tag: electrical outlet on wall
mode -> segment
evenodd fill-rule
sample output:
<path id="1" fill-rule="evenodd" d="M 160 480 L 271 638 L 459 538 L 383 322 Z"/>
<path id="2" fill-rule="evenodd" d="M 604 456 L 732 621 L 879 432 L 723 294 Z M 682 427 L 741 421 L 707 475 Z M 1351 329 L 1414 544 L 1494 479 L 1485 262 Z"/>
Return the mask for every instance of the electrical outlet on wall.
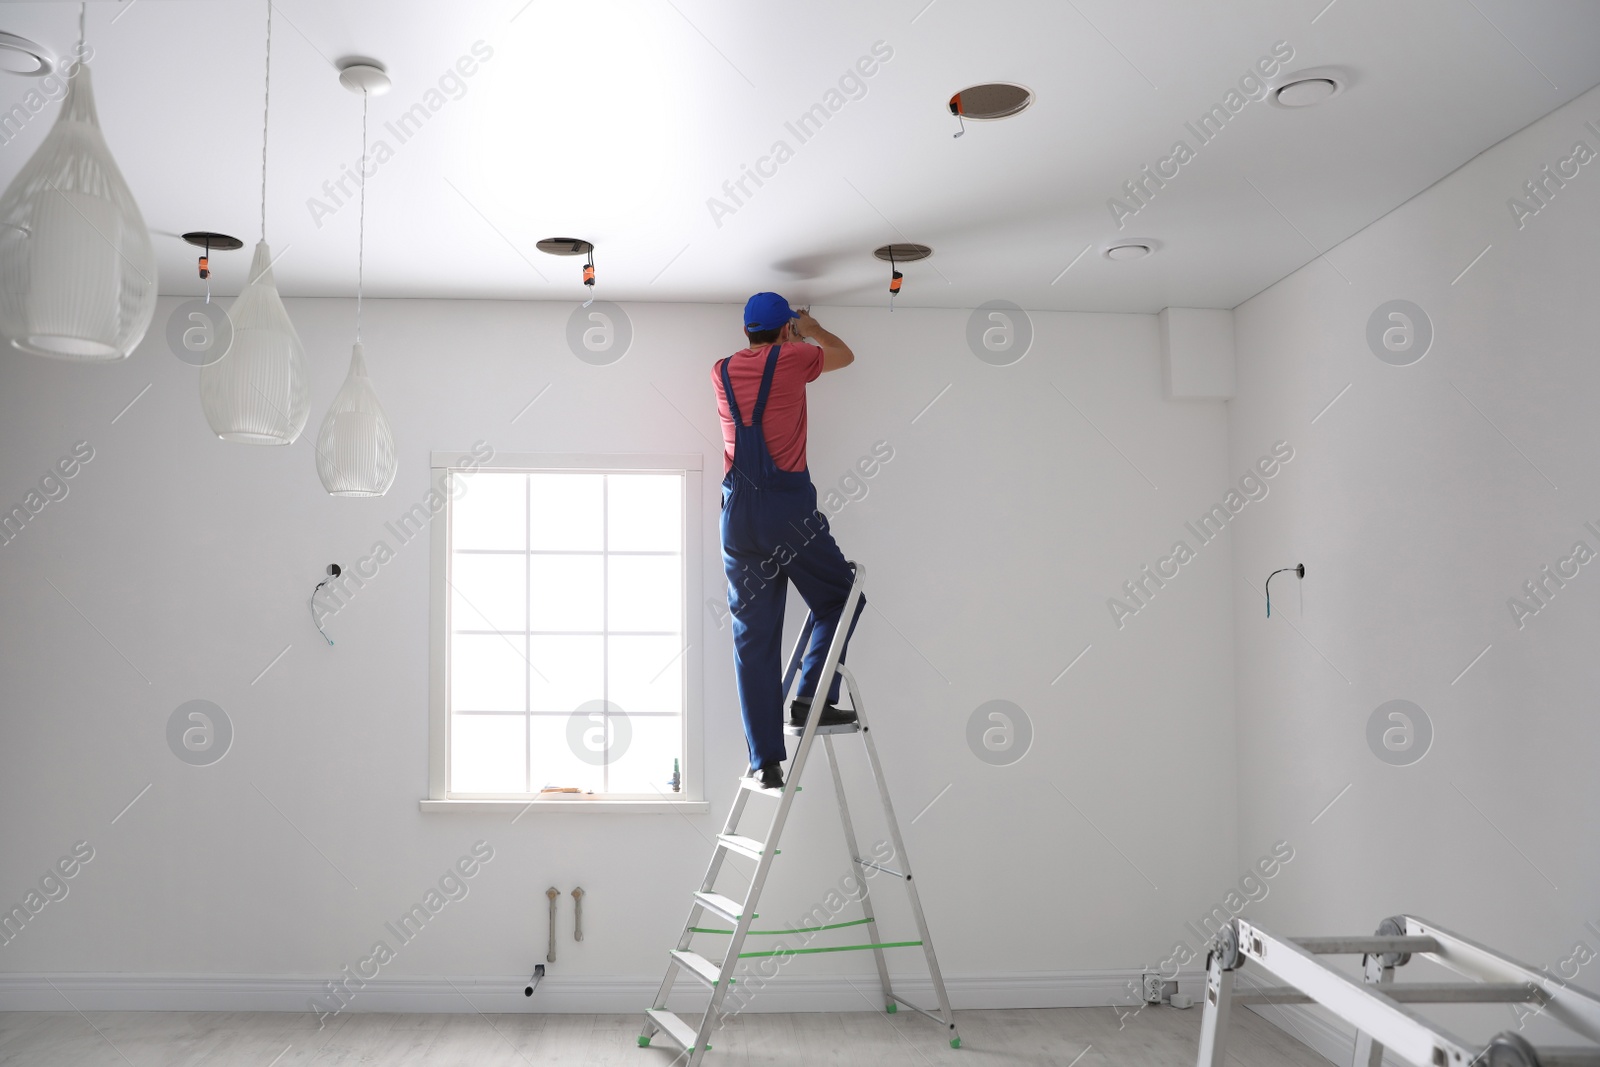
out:
<path id="1" fill-rule="evenodd" d="M 1177 981 L 1164 979 L 1160 974 L 1146 973 L 1142 975 L 1143 1000 L 1150 1004 L 1160 1004 L 1168 1001 L 1172 994 L 1176 993 L 1178 989 Z"/>

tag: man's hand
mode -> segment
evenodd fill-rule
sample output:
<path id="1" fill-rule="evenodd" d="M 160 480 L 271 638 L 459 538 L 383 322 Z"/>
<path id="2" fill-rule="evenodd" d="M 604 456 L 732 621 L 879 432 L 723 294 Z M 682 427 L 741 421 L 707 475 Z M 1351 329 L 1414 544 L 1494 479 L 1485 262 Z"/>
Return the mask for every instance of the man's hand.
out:
<path id="1" fill-rule="evenodd" d="M 822 327 L 810 313 L 808 308 L 798 312 L 797 318 L 791 323 L 791 329 L 796 335 L 811 339 L 823 349 L 823 373 L 847 366 L 854 361 L 853 351 L 840 339 Z"/>

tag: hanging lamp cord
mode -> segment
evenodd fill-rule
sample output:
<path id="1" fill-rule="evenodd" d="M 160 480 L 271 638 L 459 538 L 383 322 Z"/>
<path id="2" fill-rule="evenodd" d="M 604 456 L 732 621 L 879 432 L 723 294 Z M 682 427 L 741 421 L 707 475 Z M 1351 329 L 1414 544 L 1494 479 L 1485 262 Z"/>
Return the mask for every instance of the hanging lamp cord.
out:
<path id="1" fill-rule="evenodd" d="M 265 242 L 267 168 L 270 94 L 270 61 L 272 14 L 272 0 L 267 0 L 266 45 L 263 122 L 263 130 L 261 227 L 262 241 Z"/>
<path id="2" fill-rule="evenodd" d="M 86 35 L 86 18 L 87 2 L 80 4 L 79 29 L 79 42 L 78 55 L 80 58 L 85 55 Z"/>
<path id="3" fill-rule="evenodd" d="M 356 343 L 361 343 L 361 317 L 364 282 L 364 224 L 365 202 L 365 166 L 367 157 L 368 115 L 369 92 L 363 88 L 362 153 L 358 165 L 360 194 L 358 235 L 358 284 L 356 330 Z"/>

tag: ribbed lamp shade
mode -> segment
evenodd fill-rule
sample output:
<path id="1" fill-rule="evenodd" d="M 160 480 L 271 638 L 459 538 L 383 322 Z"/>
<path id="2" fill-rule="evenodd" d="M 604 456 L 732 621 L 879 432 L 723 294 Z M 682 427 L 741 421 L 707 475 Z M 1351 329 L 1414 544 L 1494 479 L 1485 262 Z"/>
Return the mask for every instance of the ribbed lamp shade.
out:
<path id="1" fill-rule="evenodd" d="M 362 343 L 356 342 L 353 347 L 348 375 L 322 423 L 317 442 L 316 463 L 319 478 L 329 495 L 357 497 L 383 496 L 392 485 L 397 469 L 394 436 L 365 367 Z"/>
<path id="2" fill-rule="evenodd" d="M 225 441 L 258 444 L 287 445 L 295 441 L 304 428 L 309 414 L 309 392 L 305 352 L 274 284 L 269 247 L 264 240 L 256 246 L 248 282 L 229 310 L 233 333 L 232 345 L 221 359 L 200 369 L 201 404 L 211 429 Z"/>
<path id="3" fill-rule="evenodd" d="M 41 356 L 81 362 L 109 362 L 126 358 L 141 341 L 151 321 L 157 297 L 157 272 L 153 248 L 140 211 L 107 146 L 97 120 L 89 68 L 81 63 L 70 81 L 59 117 L 39 148 L 0 197 L 0 338 L 16 349 Z"/>

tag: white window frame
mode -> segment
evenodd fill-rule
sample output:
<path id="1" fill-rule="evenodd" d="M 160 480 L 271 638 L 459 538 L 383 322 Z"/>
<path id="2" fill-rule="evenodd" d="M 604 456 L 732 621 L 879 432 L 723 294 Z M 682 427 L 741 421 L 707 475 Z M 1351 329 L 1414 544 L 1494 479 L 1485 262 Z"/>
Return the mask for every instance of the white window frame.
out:
<path id="1" fill-rule="evenodd" d="M 478 814 L 535 812 L 628 813 L 708 812 L 703 792 L 703 689 L 701 648 L 703 639 L 702 580 L 703 457 L 697 453 L 670 454 L 602 453 L 497 453 L 476 468 L 500 471 L 580 471 L 588 473 L 621 473 L 656 472 L 680 474 L 684 477 L 683 536 L 684 588 L 683 592 L 685 697 L 682 716 L 684 735 L 680 793 L 659 799 L 610 799 L 601 797 L 566 799 L 534 799 L 524 795 L 490 798 L 454 799 L 449 792 L 450 746 L 449 609 L 449 577 L 451 560 L 449 479 L 454 473 L 472 470 L 462 452 L 432 452 L 430 485 L 446 487 L 446 506 L 432 516 L 430 530 L 430 667 L 429 794 L 420 804 L 422 811 Z"/>

